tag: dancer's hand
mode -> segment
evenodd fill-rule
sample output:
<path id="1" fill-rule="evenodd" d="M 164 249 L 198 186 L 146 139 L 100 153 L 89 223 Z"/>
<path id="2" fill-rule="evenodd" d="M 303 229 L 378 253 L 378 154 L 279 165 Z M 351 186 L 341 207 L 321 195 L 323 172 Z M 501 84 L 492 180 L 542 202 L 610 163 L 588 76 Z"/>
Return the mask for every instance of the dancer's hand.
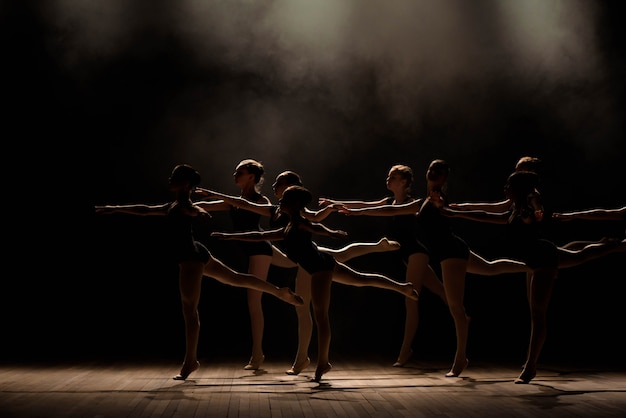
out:
<path id="1" fill-rule="evenodd" d="M 338 205 L 337 208 L 337 212 L 346 215 L 359 215 L 361 211 L 348 208 L 347 207 L 342 205 Z"/>
<path id="2" fill-rule="evenodd" d="M 192 194 L 196 196 L 205 197 L 211 197 L 215 195 L 215 193 L 211 190 L 199 187 L 197 187 L 192 190 Z"/>
<path id="3" fill-rule="evenodd" d="M 111 206 L 96 206 L 94 207 L 96 215 L 97 214 L 111 214 L 116 212 L 115 208 Z"/>
<path id="4" fill-rule="evenodd" d="M 334 206 L 339 204 L 339 203 L 331 199 L 322 197 L 318 199 L 318 205 L 322 207 L 327 207 L 325 206 L 333 205 Z"/>
<path id="5" fill-rule="evenodd" d="M 330 233 L 330 237 L 335 238 L 340 238 L 345 237 L 349 234 L 345 231 L 341 230 L 335 230 Z"/>

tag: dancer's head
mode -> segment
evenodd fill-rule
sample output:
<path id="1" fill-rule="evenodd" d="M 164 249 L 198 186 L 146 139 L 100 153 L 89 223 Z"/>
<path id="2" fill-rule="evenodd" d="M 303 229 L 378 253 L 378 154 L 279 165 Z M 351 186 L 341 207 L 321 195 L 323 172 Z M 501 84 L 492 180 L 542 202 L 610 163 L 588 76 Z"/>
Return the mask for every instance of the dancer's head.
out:
<path id="1" fill-rule="evenodd" d="M 522 156 L 517 162 L 515 166 L 515 171 L 529 171 L 534 172 L 538 174 L 542 164 L 542 160 L 536 157 L 526 156 Z"/>
<path id="2" fill-rule="evenodd" d="M 302 186 L 302 182 L 300 176 L 296 173 L 292 171 L 284 171 L 277 176 L 272 186 L 275 196 L 280 199 L 284 192 L 287 187 L 296 185 L 298 186 Z"/>
<path id="3" fill-rule="evenodd" d="M 427 171 L 426 175 L 426 179 L 428 183 L 432 189 L 437 189 L 442 192 L 443 190 L 448 178 L 450 169 L 449 170 L 449 165 L 445 160 L 441 159 L 434 159 L 430 164 Z"/>
<path id="4" fill-rule="evenodd" d="M 169 178 L 170 188 L 178 190 L 179 188 L 184 187 L 188 188 L 190 190 L 199 185 L 201 180 L 199 172 L 189 165 L 185 164 L 180 164 L 175 166 Z"/>
<path id="5" fill-rule="evenodd" d="M 400 190 L 408 192 L 411 188 L 413 181 L 413 171 L 409 166 L 401 164 L 396 164 L 390 168 L 386 181 L 387 188 L 392 191 Z"/>
<path id="6" fill-rule="evenodd" d="M 236 183 L 239 187 L 243 188 L 251 183 L 257 191 L 263 183 L 264 167 L 261 163 L 253 159 L 243 159 L 237 166 L 233 175 Z"/>
<path id="7" fill-rule="evenodd" d="M 302 186 L 296 186 L 290 186 L 286 188 L 279 202 L 281 211 L 288 214 L 290 216 L 300 213 L 312 200 L 312 195 L 309 190 Z"/>
<path id="8" fill-rule="evenodd" d="M 528 171 L 516 171 L 509 176 L 505 186 L 505 193 L 507 197 L 517 204 L 524 204 L 531 193 L 535 192 L 539 182 L 539 177 L 536 172 Z"/>

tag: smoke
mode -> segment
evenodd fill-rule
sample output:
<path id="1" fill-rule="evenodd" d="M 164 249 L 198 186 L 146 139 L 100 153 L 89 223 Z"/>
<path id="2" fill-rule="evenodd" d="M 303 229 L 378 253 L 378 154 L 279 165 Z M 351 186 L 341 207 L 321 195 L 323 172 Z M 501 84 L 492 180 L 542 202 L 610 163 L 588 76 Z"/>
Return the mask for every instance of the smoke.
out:
<path id="1" fill-rule="evenodd" d="M 591 0 L 421 1 L 330 0 L 220 1 L 139 2 L 58 0 L 46 6 L 46 21 L 61 34 L 53 45 L 61 68 L 83 84 L 101 83 L 104 77 L 117 77 L 118 83 L 135 88 L 148 76 L 153 84 L 132 93 L 136 108 L 146 108 L 143 125 L 134 128 L 150 139 L 140 147 L 161 148 L 168 165 L 173 157 L 195 162 L 205 170 L 219 169 L 228 174 L 240 159 L 250 157 L 264 161 L 278 172 L 290 168 L 302 171 L 312 160 L 332 170 L 340 170 L 348 160 L 379 159 L 385 168 L 411 154 L 410 165 L 423 164 L 433 155 L 461 163 L 469 152 L 490 152 L 495 147 L 503 150 L 508 165 L 522 153 L 546 154 L 546 158 L 557 157 L 557 152 L 544 149 L 547 138 L 559 147 L 568 142 L 584 158 L 600 159 L 615 142 L 620 110 L 608 87 L 612 81 L 597 37 L 600 6 Z"/>

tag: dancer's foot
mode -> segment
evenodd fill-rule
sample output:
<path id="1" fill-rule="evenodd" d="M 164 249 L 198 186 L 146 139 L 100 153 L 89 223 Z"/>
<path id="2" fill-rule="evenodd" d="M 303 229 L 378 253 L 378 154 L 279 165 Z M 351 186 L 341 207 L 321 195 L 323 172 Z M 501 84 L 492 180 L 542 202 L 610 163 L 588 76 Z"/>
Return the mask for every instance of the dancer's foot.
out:
<path id="1" fill-rule="evenodd" d="M 622 242 L 623 242 L 621 238 L 617 237 L 613 237 L 607 236 L 608 237 L 604 237 L 599 240 L 598 243 L 615 244 L 619 244 Z"/>
<path id="2" fill-rule="evenodd" d="M 514 380 L 515 385 L 516 384 L 528 384 L 531 380 L 535 378 L 536 374 L 536 370 L 532 368 L 526 367 L 524 367 L 521 373 L 518 378 Z"/>
<path id="3" fill-rule="evenodd" d="M 184 363 L 179 374 L 173 377 L 174 380 L 186 380 L 188 376 L 199 368 L 199 362 L 197 361 L 194 363 L 192 363 L 188 365 Z"/>
<path id="4" fill-rule="evenodd" d="M 282 300 L 295 306 L 303 306 L 304 304 L 302 297 L 296 294 L 288 287 L 281 287 L 279 291 L 278 297 Z"/>
<path id="5" fill-rule="evenodd" d="M 248 364 L 244 366 L 244 370 L 256 370 L 260 369 L 264 361 L 265 357 L 263 354 L 262 356 L 261 356 L 257 358 L 251 357 Z"/>
<path id="6" fill-rule="evenodd" d="M 448 377 L 458 377 L 468 365 L 468 360 L 467 357 L 464 361 L 460 361 L 460 362 L 455 361 L 452 368 L 445 376 Z"/>
<path id="7" fill-rule="evenodd" d="M 297 362 L 293 364 L 291 368 L 285 372 L 288 375 L 297 375 L 305 369 L 310 365 L 310 359 L 308 356 L 303 362 L 297 363 Z"/>
<path id="8" fill-rule="evenodd" d="M 417 301 L 419 300 L 419 294 L 416 289 L 413 288 L 413 284 L 410 282 L 405 282 L 400 285 L 402 289 L 402 294 L 403 294 L 408 298 L 412 300 Z"/>
<path id="9" fill-rule="evenodd" d="M 326 365 L 318 365 L 315 372 L 315 376 L 313 380 L 316 382 L 320 382 L 322 375 L 323 375 L 328 372 L 332 369 L 332 365 L 329 363 L 324 364 Z"/>
<path id="10" fill-rule="evenodd" d="M 626 240 L 618 237 L 604 237 L 598 242 L 603 244 L 603 248 L 606 248 L 607 253 L 605 254 L 610 254 L 618 252 L 622 252 L 626 251 Z"/>
<path id="11" fill-rule="evenodd" d="M 413 350 L 411 348 L 408 353 L 402 354 L 398 357 L 397 361 L 391 366 L 395 367 L 404 367 L 405 364 L 409 361 L 413 354 Z"/>
<path id="12" fill-rule="evenodd" d="M 383 237 L 376 243 L 375 247 L 377 251 L 384 252 L 398 250 L 401 246 L 401 244 L 397 241 L 387 239 L 389 238 Z"/>

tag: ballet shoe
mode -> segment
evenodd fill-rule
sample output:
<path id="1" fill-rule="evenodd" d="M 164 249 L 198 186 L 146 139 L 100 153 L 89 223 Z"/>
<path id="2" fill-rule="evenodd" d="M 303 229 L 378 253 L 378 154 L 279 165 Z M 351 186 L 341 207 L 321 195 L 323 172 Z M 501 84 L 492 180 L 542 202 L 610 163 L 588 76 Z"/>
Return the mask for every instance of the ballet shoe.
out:
<path id="1" fill-rule="evenodd" d="M 459 368 L 456 363 L 455 364 L 453 367 L 454 368 L 447 373 L 446 373 L 445 377 L 458 377 L 463 371 L 467 366 L 469 362 L 468 359 L 465 359 L 465 361 L 462 367 Z M 456 366 L 457 366 L 457 369 L 455 371 L 454 366 Z"/>
<path id="2" fill-rule="evenodd" d="M 401 244 L 397 241 L 393 240 L 390 240 L 386 237 L 382 237 L 377 243 L 377 247 L 381 247 L 385 250 L 390 251 L 397 250 L 401 248 Z"/>
<path id="3" fill-rule="evenodd" d="M 322 375 L 323 375 L 328 372 L 332 369 L 332 365 L 329 363 L 325 364 L 327 365 L 321 366 L 318 365 L 316 369 L 314 379 L 312 379 L 316 382 L 320 382 Z"/>
<path id="4" fill-rule="evenodd" d="M 250 358 L 249 362 L 245 367 L 244 365 L 244 370 L 258 370 L 262 365 L 264 361 L 265 357 L 263 354 L 261 357 L 256 359 L 253 357 Z"/>
<path id="5" fill-rule="evenodd" d="M 396 362 L 391 366 L 393 367 L 404 367 L 405 364 L 409 361 L 413 354 L 413 350 L 410 350 L 409 355 L 404 358 L 399 357 Z"/>
<path id="6" fill-rule="evenodd" d="M 515 384 L 528 384 L 531 380 L 535 378 L 536 374 L 536 371 L 527 371 L 525 368 L 520 375 L 514 381 Z"/>
<path id="7" fill-rule="evenodd" d="M 297 375 L 305 369 L 310 365 L 310 359 L 311 358 L 307 357 L 304 362 L 300 363 L 301 364 L 295 363 L 294 363 L 290 369 L 285 372 L 288 375 Z"/>
<path id="8" fill-rule="evenodd" d="M 174 380 L 186 380 L 188 376 L 199 368 L 199 363 L 197 360 L 194 365 L 187 367 L 184 363 L 179 374 L 173 377 Z"/>

